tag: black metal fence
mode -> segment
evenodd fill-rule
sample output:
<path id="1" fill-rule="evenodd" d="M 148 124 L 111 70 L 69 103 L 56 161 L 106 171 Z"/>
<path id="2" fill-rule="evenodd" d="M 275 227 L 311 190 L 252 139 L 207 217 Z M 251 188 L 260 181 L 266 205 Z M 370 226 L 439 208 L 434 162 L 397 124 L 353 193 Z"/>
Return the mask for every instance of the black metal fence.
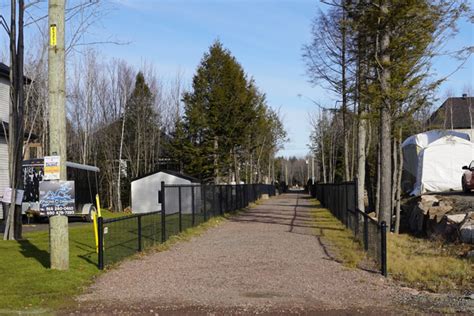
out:
<path id="1" fill-rule="evenodd" d="M 168 185 L 162 182 L 159 197 L 151 197 L 157 200 L 157 211 L 109 219 L 98 218 L 98 263 L 99 269 L 128 257 L 147 248 L 163 242 L 185 230 L 205 222 L 210 218 L 247 207 L 251 203 L 261 198 L 264 193 L 274 197 L 276 191 L 274 185 L 257 184 L 235 185 L 202 185 L 198 184 L 180 185 Z"/>
<path id="2" fill-rule="evenodd" d="M 363 244 L 365 251 L 379 264 L 382 275 L 387 276 L 387 252 L 386 233 L 387 227 L 385 221 L 379 224 L 376 220 L 357 208 L 357 183 L 354 181 L 341 183 L 321 184 L 309 185 L 309 191 L 311 196 L 319 200 L 322 205 L 327 209 L 353 232 L 355 237 Z"/>

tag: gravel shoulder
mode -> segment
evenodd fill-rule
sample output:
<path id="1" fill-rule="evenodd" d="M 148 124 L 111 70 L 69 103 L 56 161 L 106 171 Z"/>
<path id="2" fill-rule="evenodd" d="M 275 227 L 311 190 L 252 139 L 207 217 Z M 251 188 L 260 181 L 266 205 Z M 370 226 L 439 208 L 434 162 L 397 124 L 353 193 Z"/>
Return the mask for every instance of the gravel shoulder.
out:
<path id="1" fill-rule="evenodd" d="M 409 313 L 409 309 L 394 308 L 400 301 L 403 290 L 378 274 L 355 269 L 349 269 L 327 256 L 323 247 L 312 233 L 310 200 L 303 194 L 284 194 L 265 201 L 247 211 L 187 242 L 179 243 L 170 250 L 151 254 L 139 259 L 127 261 L 98 278 L 86 293 L 77 298 L 77 305 L 63 313 L 104 314 L 161 314 L 178 315 L 241 314 L 256 313 L 273 315 L 293 313 L 304 314 L 344 315 L 349 314 L 392 314 Z"/>

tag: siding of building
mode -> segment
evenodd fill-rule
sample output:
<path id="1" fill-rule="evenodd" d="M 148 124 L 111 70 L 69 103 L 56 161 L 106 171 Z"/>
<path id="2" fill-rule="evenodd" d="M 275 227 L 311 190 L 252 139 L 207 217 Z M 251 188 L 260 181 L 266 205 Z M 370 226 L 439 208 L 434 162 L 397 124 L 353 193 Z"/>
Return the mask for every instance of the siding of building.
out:
<path id="1" fill-rule="evenodd" d="M 2 77 L 0 77 L 0 120 L 2 120 L 6 122 L 9 122 L 9 101 L 10 97 L 9 92 L 9 82 L 6 78 Z"/>
<path id="2" fill-rule="evenodd" d="M 9 182 L 8 161 L 8 147 L 6 141 L 6 140 L 2 135 L 0 138 L 0 196 L 3 196 L 3 191 L 4 193 L 5 188 L 9 187 Z M 0 208 L 0 219 L 3 219 L 3 211 L 1 207 Z"/>
<path id="3" fill-rule="evenodd" d="M 8 161 L 8 147 L 4 136 L 0 136 L 0 196 L 3 196 L 4 189 L 9 186 Z M 9 81 L 1 76 L 0 79 L 0 120 L 8 122 L 9 114 L 9 97 L 10 99 L 9 90 Z M 0 202 L 0 219 L 4 219 L 3 209 Z"/>

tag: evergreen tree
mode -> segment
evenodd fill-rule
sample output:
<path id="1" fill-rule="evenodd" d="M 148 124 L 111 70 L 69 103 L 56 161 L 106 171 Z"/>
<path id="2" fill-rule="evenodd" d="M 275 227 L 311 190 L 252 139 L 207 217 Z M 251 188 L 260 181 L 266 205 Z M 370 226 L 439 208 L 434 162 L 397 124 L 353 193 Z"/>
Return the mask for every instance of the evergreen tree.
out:
<path id="1" fill-rule="evenodd" d="M 130 167 L 131 171 L 130 176 L 134 178 L 154 170 L 154 162 L 156 157 L 155 146 L 160 133 L 158 115 L 154 107 L 154 96 L 146 82 L 143 73 L 138 72 L 134 89 L 127 103 L 126 108 L 124 146 L 124 153 L 130 163 Z"/>
<path id="2" fill-rule="evenodd" d="M 222 175 L 228 173 L 228 166 L 232 159 L 233 146 L 237 144 L 245 132 L 246 124 L 242 122 L 243 116 L 252 107 L 248 102 L 247 79 L 242 68 L 228 50 L 224 49 L 220 42 L 216 41 L 204 56 L 193 80 L 193 91 L 184 95 L 184 127 L 188 136 L 190 147 L 183 153 L 189 157 L 185 170 L 191 174 L 198 175 L 205 181 L 219 182 Z"/>
<path id="3" fill-rule="evenodd" d="M 260 174 L 264 162 L 268 162 L 267 172 L 270 176 L 271 163 L 269 163 L 281 141 L 286 135 L 276 112 L 271 112 L 266 104 L 265 97 L 256 87 L 254 81 L 248 79 L 242 67 L 231 54 L 220 42 L 216 41 L 204 55 L 193 79 L 192 91 L 184 94 L 184 116 L 175 123 L 175 129 L 170 151 L 176 160 L 180 161 L 185 172 L 193 175 L 207 182 L 219 183 L 223 181 L 230 182 L 234 181 L 238 182 L 244 179 L 240 169 L 245 168 L 245 180 L 252 182 L 254 178 L 248 176 L 254 173 L 254 168 Z"/>

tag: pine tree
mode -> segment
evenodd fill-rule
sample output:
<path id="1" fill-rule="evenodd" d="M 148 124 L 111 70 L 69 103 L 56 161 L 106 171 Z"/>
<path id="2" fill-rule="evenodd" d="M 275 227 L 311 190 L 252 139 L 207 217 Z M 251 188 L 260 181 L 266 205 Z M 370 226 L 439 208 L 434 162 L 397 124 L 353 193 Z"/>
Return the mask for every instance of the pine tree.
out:
<path id="1" fill-rule="evenodd" d="M 184 95 L 184 126 L 190 142 L 188 148 L 183 153 L 193 158 L 188 160 L 185 170 L 191 174 L 198 175 L 205 181 L 221 182 L 220 177 L 228 172 L 228 167 L 232 160 L 233 148 L 245 132 L 246 125 L 242 120 L 249 107 L 247 100 L 248 93 L 246 76 L 242 68 L 228 50 L 224 49 L 220 42 L 216 41 L 204 56 L 193 80 L 193 91 Z"/>

